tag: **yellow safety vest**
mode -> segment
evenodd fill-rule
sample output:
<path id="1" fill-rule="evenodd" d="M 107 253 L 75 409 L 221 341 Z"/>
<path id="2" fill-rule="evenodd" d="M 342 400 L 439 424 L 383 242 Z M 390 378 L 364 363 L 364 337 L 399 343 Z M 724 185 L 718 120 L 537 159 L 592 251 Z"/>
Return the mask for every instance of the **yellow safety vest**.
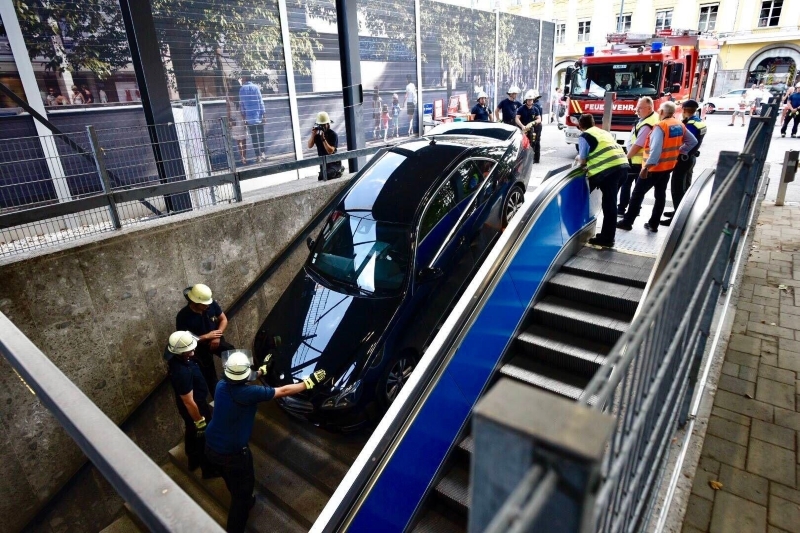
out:
<path id="1" fill-rule="evenodd" d="M 595 126 L 582 133 L 597 140 L 597 146 L 588 155 L 586 163 L 587 171 L 587 176 L 591 177 L 611 168 L 628 164 L 628 160 L 622 148 L 618 144 L 612 134 Z"/>
<path id="2" fill-rule="evenodd" d="M 629 145 L 631 148 L 637 140 L 640 130 L 646 125 L 651 127 L 651 130 L 659 121 L 658 114 L 654 112 L 647 117 L 638 121 L 632 129 Z M 642 165 L 644 160 L 643 158 L 642 149 L 631 159 L 631 163 L 637 165 Z"/>
<path id="3" fill-rule="evenodd" d="M 692 150 L 689 155 L 693 154 L 699 150 L 700 146 L 707 131 L 707 128 L 705 123 L 695 115 L 686 120 L 685 123 L 687 126 L 691 125 L 695 127 L 698 131 L 697 139 L 698 143 Z"/>

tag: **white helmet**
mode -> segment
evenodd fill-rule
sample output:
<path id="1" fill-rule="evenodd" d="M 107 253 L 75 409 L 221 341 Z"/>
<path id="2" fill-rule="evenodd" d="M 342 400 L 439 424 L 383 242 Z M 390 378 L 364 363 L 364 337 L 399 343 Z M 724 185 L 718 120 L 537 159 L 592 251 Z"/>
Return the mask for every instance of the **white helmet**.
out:
<path id="1" fill-rule="evenodd" d="M 174 354 L 179 354 L 188 352 L 195 349 L 197 345 L 197 339 L 190 331 L 176 331 L 170 335 L 168 342 L 168 351 Z"/>
<path id="2" fill-rule="evenodd" d="M 330 124 L 334 122 L 330 119 L 330 118 L 328 113 L 324 111 L 317 113 L 316 122 L 316 124 L 322 125 L 325 124 Z"/>
<path id="3" fill-rule="evenodd" d="M 212 292 L 208 286 L 204 284 L 195 284 L 195 285 L 184 290 L 184 296 L 192 302 L 205 305 L 210 305 L 213 303 Z"/>
<path id="4" fill-rule="evenodd" d="M 527 91 L 525 95 L 524 100 L 528 100 L 529 99 L 534 100 L 540 97 L 540 96 L 537 90 L 532 89 Z"/>
<path id="5" fill-rule="evenodd" d="M 478 101 L 479 100 L 482 98 L 488 98 L 487 94 L 484 91 L 480 91 L 477 96 Z"/>
<path id="6" fill-rule="evenodd" d="M 247 354 L 243 351 L 232 351 L 227 355 L 227 359 L 223 363 L 224 372 L 226 377 L 233 381 L 240 381 L 247 380 L 251 374 L 251 361 Z"/>
<path id="7" fill-rule="evenodd" d="M 516 85 L 512 85 L 507 92 L 507 94 L 518 94 L 520 93 L 520 89 Z"/>

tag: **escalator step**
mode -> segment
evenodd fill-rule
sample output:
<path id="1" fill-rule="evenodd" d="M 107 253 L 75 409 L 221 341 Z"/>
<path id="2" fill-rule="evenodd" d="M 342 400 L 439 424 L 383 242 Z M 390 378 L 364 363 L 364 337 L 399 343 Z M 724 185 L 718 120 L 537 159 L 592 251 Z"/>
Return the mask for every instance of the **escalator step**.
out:
<path id="1" fill-rule="evenodd" d="M 565 299 L 555 296 L 548 296 L 533 306 L 534 320 L 539 324 L 588 339 L 611 345 L 615 343 L 629 326 L 631 317 L 628 315 Z"/>
<path id="2" fill-rule="evenodd" d="M 534 358 L 538 361 L 560 369 L 578 372 L 586 376 L 592 376 L 603 363 L 610 349 L 609 345 L 589 340 L 538 325 L 533 325 L 519 335 L 516 340 L 518 352 Z"/>
<path id="3" fill-rule="evenodd" d="M 553 295 L 630 315 L 634 314 L 643 294 L 643 289 L 641 288 L 605 280 L 599 280 L 565 272 L 558 272 L 548 283 L 548 293 Z"/>
<path id="4" fill-rule="evenodd" d="M 417 523 L 412 530 L 415 533 L 463 533 L 467 530 L 466 523 L 466 516 L 460 515 L 453 516 L 456 514 L 449 510 L 442 512 L 428 505 Z"/>
<path id="5" fill-rule="evenodd" d="M 601 280 L 605 280 L 637 287 L 644 288 L 648 280 L 654 264 L 654 259 L 640 256 L 607 250 L 597 250 L 589 247 L 585 247 L 564 264 L 561 271 Z"/>
<path id="6" fill-rule="evenodd" d="M 516 356 L 500 368 L 500 374 L 538 388 L 575 400 L 579 399 L 590 378 L 583 378 L 572 373 L 550 367 L 521 356 Z"/>
<path id="7" fill-rule="evenodd" d="M 438 483 L 435 488 L 436 493 L 440 495 L 444 500 L 458 512 L 468 513 L 469 507 L 469 469 L 456 462 L 443 478 Z"/>
<path id="8" fill-rule="evenodd" d="M 472 435 L 473 434 L 469 434 L 460 441 L 458 445 L 459 449 L 471 455 L 474 451 L 474 439 Z"/>

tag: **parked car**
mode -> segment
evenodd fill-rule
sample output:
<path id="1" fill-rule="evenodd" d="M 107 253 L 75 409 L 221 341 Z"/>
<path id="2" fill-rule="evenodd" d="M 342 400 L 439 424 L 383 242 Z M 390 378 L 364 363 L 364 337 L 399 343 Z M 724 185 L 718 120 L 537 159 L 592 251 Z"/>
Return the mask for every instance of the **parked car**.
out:
<path id="1" fill-rule="evenodd" d="M 717 111 L 732 112 L 738 109 L 738 105 L 743 95 L 747 93 L 747 89 L 739 89 L 728 92 L 722 95 L 710 98 L 703 104 L 707 106 L 707 114 L 712 114 Z"/>
<path id="2" fill-rule="evenodd" d="M 495 124 L 458 123 L 438 126 L 424 137 L 401 143 L 377 155 L 362 171 L 328 219 L 316 239 L 308 239 L 310 254 L 260 328 L 253 347 L 258 362 L 271 352 L 271 365 L 266 380 L 272 387 L 298 382 L 318 368 L 325 368 L 329 377 L 323 384 L 304 394 L 278 399 L 278 404 L 289 413 L 330 429 L 352 430 L 381 415 L 393 402 L 451 308 L 484 259 L 497 237 L 522 204 L 532 169 L 532 155 L 529 144 L 516 127 Z M 280 336 L 280 346 L 270 340 Z"/>

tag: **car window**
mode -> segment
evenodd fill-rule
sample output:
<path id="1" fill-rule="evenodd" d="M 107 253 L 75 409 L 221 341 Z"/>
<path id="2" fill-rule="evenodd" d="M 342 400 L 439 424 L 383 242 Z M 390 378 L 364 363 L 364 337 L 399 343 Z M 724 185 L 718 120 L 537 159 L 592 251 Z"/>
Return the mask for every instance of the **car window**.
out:
<path id="1" fill-rule="evenodd" d="M 457 199 L 456 192 L 453 186 L 453 180 L 449 180 L 443 184 L 430 202 L 420 223 L 419 240 L 422 241 L 436 225 L 451 209 L 457 205 Z"/>
<path id="2" fill-rule="evenodd" d="M 458 203 L 468 198 L 477 191 L 484 178 L 482 172 L 478 169 L 473 161 L 468 161 L 457 169 L 453 177 L 454 184 L 458 195 Z"/>

